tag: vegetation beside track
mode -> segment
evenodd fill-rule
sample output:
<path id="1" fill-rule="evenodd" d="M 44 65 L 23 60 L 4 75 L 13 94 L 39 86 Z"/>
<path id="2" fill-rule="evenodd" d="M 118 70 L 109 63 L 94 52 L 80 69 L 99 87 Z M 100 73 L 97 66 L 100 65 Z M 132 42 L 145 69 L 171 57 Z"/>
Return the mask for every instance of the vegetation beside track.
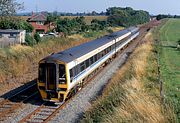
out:
<path id="1" fill-rule="evenodd" d="M 105 122 L 109 123 L 120 122 L 150 122 L 148 123 L 157 122 L 174 122 L 174 116 L 169 106 L 167 106 L 165 110 L 161 104 L 159 89 L 159 81 L 157 77 L 158 75 L 156 55 L 154 51 L 152 46 L 152 42 L 153 38 L 150 32 L 145 38 L 147 42 L 138 47 L 123 67 L 115 74 L 106 87 L 101 97 L 94 101 L 92 108 L 87 111 L 84 116 L 81 122 L 83 123 L 88 122 Z"/>
<path id="2" fill-rule="evenodd" d="M 162 20 L 163 24 L 155 30 L 154 35 L 156 39 L 157 43 L 157 47 L 156 47 L 159 54 L 160 74 L 160 78 L 163 83 L 164 91 L 164 98 L 165 104 L 172 105 L 175 113 L 177 122 L 180 121 L 180 49 L 177 48 L 180 40 L 180 19 L 164 19 L 166 20 Z"/>

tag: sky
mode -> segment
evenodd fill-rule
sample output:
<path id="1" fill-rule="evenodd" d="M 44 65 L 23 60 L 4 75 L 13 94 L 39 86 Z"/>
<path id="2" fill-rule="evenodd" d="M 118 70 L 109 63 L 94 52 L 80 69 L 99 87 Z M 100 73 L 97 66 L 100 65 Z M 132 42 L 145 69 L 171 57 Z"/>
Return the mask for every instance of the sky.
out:
<path id="1" fill-rule="evenodd" d="M 99 12 L 103 11 L 105 12 L 107 8 L 116 6 L 117 7 L 132 7 L 133 9 L 140 10 L 145 10 L 152 14 L 156 15 L 157 14 L 165 14 L 180 15 L 180 0 L 15 0 L 20 3 L 24 3 L 24 6 L 25 10 L 19 12 L 45 11 L 54 12 L 52 11 L 65 12 L 75 13 L 80 12 L 90 12 L 95 11 Z"/>

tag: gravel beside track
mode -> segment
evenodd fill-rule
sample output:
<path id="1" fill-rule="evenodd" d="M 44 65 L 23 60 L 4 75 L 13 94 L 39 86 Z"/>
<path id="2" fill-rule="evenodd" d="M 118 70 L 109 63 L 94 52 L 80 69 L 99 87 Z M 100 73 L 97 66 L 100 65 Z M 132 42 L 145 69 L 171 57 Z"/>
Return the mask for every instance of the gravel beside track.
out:
<path id="1" fill-rule="evenodd" d="M 11 115 L 9 118 L 2 122 L 7 123 L 18 123 L 18 121 L 19 121 L 24 117 L 32 112 L 38 107 L 40 107 L 38 105 L 26 104 L 24 104 L 20 109 L 16 110 L 16 112 L 12 114 Z"/>

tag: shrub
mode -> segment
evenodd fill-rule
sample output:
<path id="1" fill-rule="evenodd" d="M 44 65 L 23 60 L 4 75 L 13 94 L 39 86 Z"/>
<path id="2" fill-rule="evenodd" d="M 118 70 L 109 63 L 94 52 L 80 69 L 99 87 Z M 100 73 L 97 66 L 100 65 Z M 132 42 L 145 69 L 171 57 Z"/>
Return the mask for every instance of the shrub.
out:
<path id="1" fill-rule="evenodd" d="M 33 37 L 28 34 L 26 34 L 25 38 L 25 42 L 26 40 L 27 45 L 32 46 L 35 44 Z"/>
<path id="2" fill-rule="evenodd" d="M 108 34 L 109 33 L 113 33 L 113 30 L 111 29 L 107 29 Z"/>
<path id="3" fill-rule="evenodd" d="M 39 33 L 35 33 L 34 38 L 35 39 L 38 44 L 41 40 Z"/>

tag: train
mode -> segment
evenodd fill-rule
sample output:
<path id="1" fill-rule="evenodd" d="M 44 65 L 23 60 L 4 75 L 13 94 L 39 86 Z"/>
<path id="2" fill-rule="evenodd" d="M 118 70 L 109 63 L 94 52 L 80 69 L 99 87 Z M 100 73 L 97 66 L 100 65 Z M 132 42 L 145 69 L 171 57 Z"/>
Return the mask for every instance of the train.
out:
<path id="1" fill-rule="evenodd" d="M 133 26 L 135 27 L 130 27 L 113 33 L 82 44 L 65 50 L 57 53 L 52 54 L 46 57 L 39 61 L 38 79 L 37 80 L 38 89 L 42 98 L 44 101 L 57 102 L 64 102 L 82 88 L 88 78 L 90 78 L 92 74 L 105 64 L 106 62 L 111 60 L 115 57 L 117 53 L 123 49 L 136 38 L 139 34 L 139 27 Z"/>

